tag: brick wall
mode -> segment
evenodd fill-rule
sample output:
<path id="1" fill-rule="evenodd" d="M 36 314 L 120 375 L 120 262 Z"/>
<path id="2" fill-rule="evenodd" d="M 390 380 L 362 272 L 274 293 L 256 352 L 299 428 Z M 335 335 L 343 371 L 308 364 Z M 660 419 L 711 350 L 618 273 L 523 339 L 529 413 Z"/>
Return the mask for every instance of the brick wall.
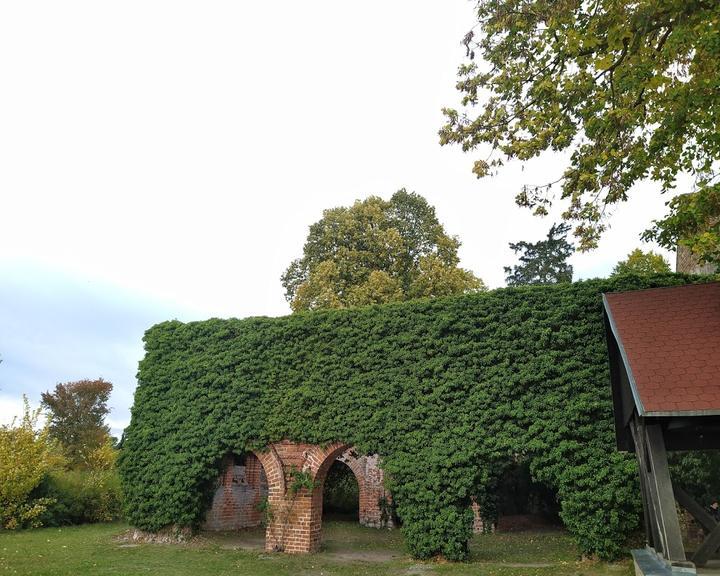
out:
<path id="1" fill-rule="evenodd" d="M 250 453 L 245 456 L 244 461 L 239 462 L 231 455 L 226 456 L 222 462 L 222 472 L 215 491 L 211 508 L 207 514 L 203 528 L 209 530 L 234 530 L 261 525 L 263 518 L 263 514 L 260 508 L 261 503 L 268 495 L 268 485 L 267 478 L 259 459 L 254 454 Z"/>
<path id="2" fill-rule="evenodd" d="M 278 480 L 273 483 L 268 472 L 269 486 L 270 517 L 266 533 L 266 549 L 291 553 L 305 553 L 318 551 L 320 544 L 322 513 L 322 498 L 324 481 L 330 466 L 341 453 L 347 449 L 347 445 L 339 443 L 324 447 L 308 444 L 284 441 L 270 445 L 268 450 L 260 456 L 262 463 L 279 471 L 272 476 Z M 304 488 L 294 493 L 287 489 L 291 484 L 293 470 L 309 473 L 314 482 L 314 488 L 310 490 Z"/>

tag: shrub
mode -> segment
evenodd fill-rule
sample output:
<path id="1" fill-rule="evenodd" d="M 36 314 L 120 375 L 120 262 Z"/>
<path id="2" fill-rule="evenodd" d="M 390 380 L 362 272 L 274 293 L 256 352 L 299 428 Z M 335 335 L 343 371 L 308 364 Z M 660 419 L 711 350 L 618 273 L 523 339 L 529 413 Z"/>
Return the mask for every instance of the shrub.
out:
<path id="1" fill-rule="evenodd" d="M 569 284 L 501 289 L 486 293 L 336 311 L 302 313 L 277 319 L 213 320 L 183 324 L 177 320 L 160 324 L 147 331 L 131 423 L 127 429 L 119 462 L 130 523 L 153 532 L 169 525 L 195 526 L 202 520 L 205 488 L 217 473 L 217 461 L 223 454 L 263 448 L 281 438 L 321 444 L 338 440 L 355 445 L 360 453 L 380 453 L 410 552 L 417 557 L 465 558 L 472 529 L 471 497 L 488 503 L 487 493 L 510 457 L 528 461 L 532 477 L 559 495 L 561 517 L 586 554 L 615 557 L 631 533 L 639 527 L 640 503 L 635 458 L 616 451 L 601 293 L 687 283 L 694 278 L 669 274 L 650 277 L 627 276 Z"/>
<path id="2" fill-rule="evenodd" d="M 43 525 L 52 526 L 113 521 L 121 516 L 122 501 L 119 477 L 115 469 L 105 470 L 58 470 L 50 472 L 44 479 L 37 492 L 52 500 L 52 504 L 48 505 L 41 516 Z"/>
<path id="3" fill-rule="evenodd" d="M 52 501 L 47 498 L 33 498 L 31 495 L 56 460 L 53 454 L 53 445 L 48 441 L 47 427 L 37 431 L 37 422 L 40 410 L 31 411 L 27 399 L 24 397 L 24 412 L 19 424 L 15 419 L 11 425 L 0 426 L 0 527 L 10 529 L 28 526 L 39 526 L 41 522 L 40 518 Z"/>

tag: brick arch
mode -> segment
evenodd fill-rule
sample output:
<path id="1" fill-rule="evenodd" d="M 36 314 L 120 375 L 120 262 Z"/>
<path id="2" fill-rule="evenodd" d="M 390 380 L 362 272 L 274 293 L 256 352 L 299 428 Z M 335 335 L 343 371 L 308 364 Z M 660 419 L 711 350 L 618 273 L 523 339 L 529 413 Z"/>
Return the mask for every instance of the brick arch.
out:
<path id="1" fill-rule="evenodd" d="M 315 551 L 319 549 L 321 538 L 324 483 L 328 472 L 333 463 L 337 460 L 340 455 L 350 447 L 348 444 L 338 442 L 325 447 L 315 446 L 308 452 L 308 467 L 313 477 L 315 485 L 310 496 L 310 550 Z"/>
<path id="2" fill-rule="evenodd" d="M 265 546 L 267 550 L 295 553 L 313 552 L 319 550 L 322 515 L 322 489 L 327 471 L 338 456 L 348 448 L 348 444 L 338 442 L 325 446 L 292 442 L 285 440 L 269 445 L 267 450 L 258 454 L 268 478 L 269 492 L 268 502 L 269 510 Z M 309 473 L 316 486 L 311 490 L 304 488 L 294 492 L 291 488 L 291 479 L 297 471 Z"/>
<path id="3" fill-rule="evenodd" d="M 316 481 L 323 482 L 329 469 L 332 465 L 342 454 L 350 449 L 350 444 L 337 442 L 324 447 L 313 445 L 311 449 L 307 451 L 307 456 L 308 468 Z"/>
<path id="4" fill-rule="evenodd" d="M 285 493 L 285 478 L 282 461 L 273 446 L 271 444 L 269 448 L 266 452 L 251 451 L 260 461 L 267 478 L 269 495 L 268 496 L 269 499 L 274 496 L 283 496 Z"/>
<path id="5" fill-rule="evenodd" d="M 264 468 L 268 479 L 269 493 L 268 497 L 269 511 L 266 535 L 266 550 L 304 553 L 317 551 L 320 545 L 323 491 L 325 479 L 330 468 L 336 460 L 341 460 L 349 466 L 357 478 L 360 491 L 360 510 L 365 514 L 360 523 L 370 526 L 390 526 L 391 522 L 383 523 L 379 502 L 381 496 L 389 498 L 389 493 L 384 489 L 382 470 L 377 466 L 378 456 L 357 456 L 348 443 L 336 442 L 325 446 L 284 440 L 269 445 L 265 451 L 256 453 Z M 299 471 L 308 473 L 314 484 L 312 489 L 303 488 L 297 491 L 292 490 L 291 478 Z"/>
<path id="6" fill-rule="evenodd" d="M 349 448 L 340 454 L 336 459 L 346 464 L 352 470 L 358 483 L 359 493 L 359 521 L 361 525 L 379 528 L 393 528 L 393 520 L 387 509 L 383 511 L 380 500 L 384 500 L 387 504 L 391 504 L 391 495 L 384 485 L 384 471 L 379 467 L 379 458 L 377 454 L 358 456 L 353 448 Z"/>

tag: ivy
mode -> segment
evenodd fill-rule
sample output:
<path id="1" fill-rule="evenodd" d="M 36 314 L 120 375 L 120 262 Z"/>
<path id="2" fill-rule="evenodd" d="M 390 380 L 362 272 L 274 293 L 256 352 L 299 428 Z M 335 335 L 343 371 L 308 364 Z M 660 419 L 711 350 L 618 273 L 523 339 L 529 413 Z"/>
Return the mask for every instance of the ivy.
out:
<path id="1" fill-rule="evenodd" d="M 483 502 L 492 500 L 491 488 L 510 459 L 520 457 L 529 463 L 532 478 L 558 493 L 563 521 L 586 553 L 608 558 L 619 554 L 628 536 L 639 528 L 640 505 L 634 458 L 616 451 L 601 298 L 603 292 L 683 284 L 694 281 L 692 277 L 666 274 L 649 277 L 625 276 L 560 285 L 518 287 L 477 294 L 350 309 L 300 313 L 281 318 L 218 319 L 189 323 L 170 321 L 153 326 L 145 335 L 145 358 L 141 361 L 131 423 L 126 431 L 120 463 L 129 522 L 142 529 L 156 531 L 168 525 L 198 526 L 208 506 L 208 491 L 219 472 L 221 458 L 225 453 L 264 448 L 271 442 L 283 439 L 322 444 L 340 440 L 357 446 L 358 453 L 380 453 L 410 552 L 417 557 L 465 558 L 472 529 L 471 497 Z"/>

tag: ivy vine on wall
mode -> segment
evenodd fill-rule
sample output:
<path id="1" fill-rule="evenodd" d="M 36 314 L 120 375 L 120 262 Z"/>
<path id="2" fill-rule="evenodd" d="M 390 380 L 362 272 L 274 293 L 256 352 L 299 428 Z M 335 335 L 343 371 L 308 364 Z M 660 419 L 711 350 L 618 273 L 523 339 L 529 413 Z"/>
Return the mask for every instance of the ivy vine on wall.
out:
<path id="1" fill-rule="evenodd" d="M 470 295 L 344 310 L 301 313 L 286 317 L 160 323 L 147 331 L 130 427 L 126 431 L 120 465 L 130 523 L 152 532 L 169 525 L 198 526 L 205 512 L 208 491 L 224 453 L 260 449 L 283 438 L 319 444 L 340 441 L 355 445 L 360 453 L 380 453 L 410 552 L 420 559 L 440 554 L 449 559 L 464 559 L 472 529 L 471 496 L 482 502 L 508 460 L 519 455 L 529 462 L 532 478 L 557 492 L 563 521 L 586 553 L 608 558 L 618 555 L 628 536 L 639 527 L 640 505 L 634 458 L 616 451 L 601 299 L 602 292 L 674 285 L 695 281 L 692 277 L 668 274 L 645 278 L 628 276 L 560 285 L 511 288 Z"/>

